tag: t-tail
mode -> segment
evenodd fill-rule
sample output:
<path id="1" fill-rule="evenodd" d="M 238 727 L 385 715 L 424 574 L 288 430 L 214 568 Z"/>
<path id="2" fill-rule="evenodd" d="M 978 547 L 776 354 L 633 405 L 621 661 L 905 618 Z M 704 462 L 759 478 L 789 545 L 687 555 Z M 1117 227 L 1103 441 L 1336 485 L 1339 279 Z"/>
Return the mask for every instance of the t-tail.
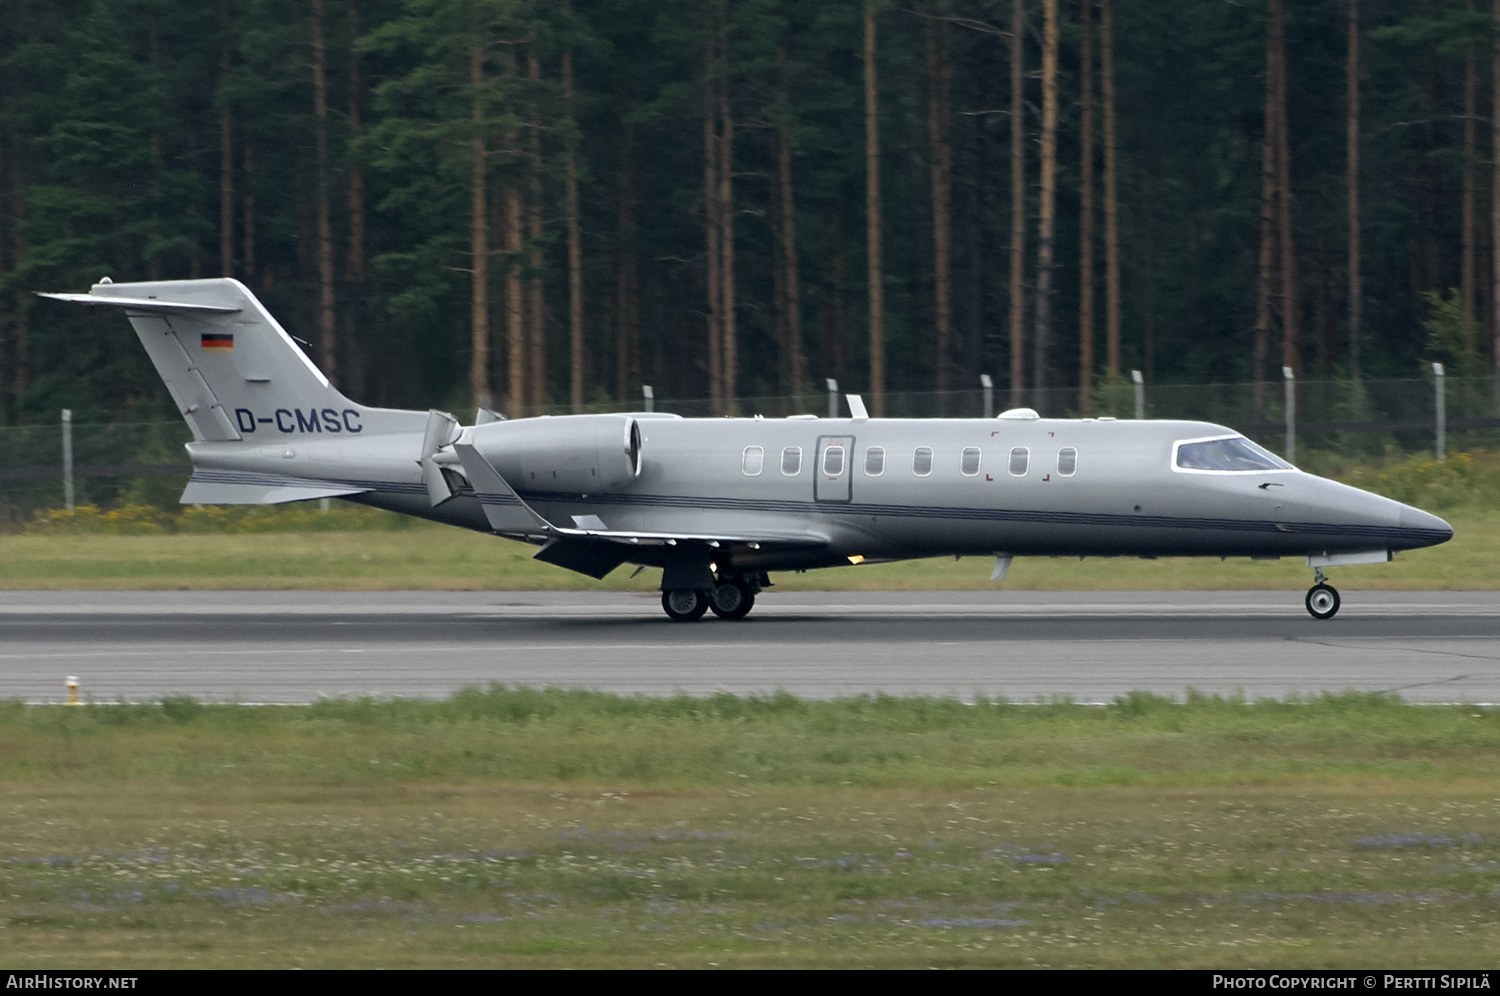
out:
<path id="1" fill-rule="evenodd" d="M 231 277 L 199 280 L 95 284 L 89 294 L 43 294 L 62 301 L 122 308 L 195 437 L 188 447 L 195 471 L 182 499 L 184 503 L 259 504 L 365 493 L 372 489 L 360 478 L 359 453 L 372 438 L 402 435 L 429 436 L 429 422 L 442 422 L 445 445 L 452 418 L 439 413 L 373 408 L 355 403 L 335 388 L 247 287 Z M 343 471 L 336 480 L 326 472 L 335 452 Z M 413 459 L 402 473 L 419 483 L 418 460 Z"/>

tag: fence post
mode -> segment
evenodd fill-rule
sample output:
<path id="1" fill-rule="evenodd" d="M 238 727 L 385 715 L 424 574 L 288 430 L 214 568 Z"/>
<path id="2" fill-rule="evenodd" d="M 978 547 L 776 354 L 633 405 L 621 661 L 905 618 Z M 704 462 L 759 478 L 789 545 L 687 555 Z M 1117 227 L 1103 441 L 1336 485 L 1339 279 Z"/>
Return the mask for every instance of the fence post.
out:
<path id="1" fill-rule="evenodd" d="M 1432 362 L 1432 368 L 1434 376 L 1435 390 L 1436 434 L 1435 443 L 1436 461 L 1445 461 L 1446 427 L 1445 392 L 1445 372 L 1443 364 L 1439 362 Z"/>
<path id="2" fill-rule="evenodd" d="M 993 416 L 993 381 L 989 374 L 980 374 L 980 381 L 983 392 L 983 418 L 988 419 Z"/>
<path id="3" fill-rule="evenodd" d="M 63 471 L 65 507 L 70 512 L 75 511 L 75 490 L 72 422 L 72 411 L 64 408 L 61 413 Z"/>
<path id="4" fill-rule="evenodd" d="M 835 378 L 826 378 L 826 385 L 828 396 L 828 418 L 832 419 L 838 417 L 838 384 Z"/>
<path id="5" fill-rule="evenodd" d="M 1295 463 L 1296 441 L 1295 429 L 1296 421 L 1296 408 L 1295 375 L 1293 369 L 1288 366 L 1282 366 L 1284 380 L 1285 400 L 1285 408 L 1286 460 L 1290 463 Z"/>
<path id="6" fill-rule="evenodd" d="M 1138 370 L 1131 370 L 1131 376 L 1134 386 L 1134 417 L 1138 420 L 1144 419 L 1144 384 L 1142 372 Z"/>
<path id="7" fill-rule="evenodd" d="M 642 385 L 644 412 L 654 412 L 654 391 L 651 385 Z"/>

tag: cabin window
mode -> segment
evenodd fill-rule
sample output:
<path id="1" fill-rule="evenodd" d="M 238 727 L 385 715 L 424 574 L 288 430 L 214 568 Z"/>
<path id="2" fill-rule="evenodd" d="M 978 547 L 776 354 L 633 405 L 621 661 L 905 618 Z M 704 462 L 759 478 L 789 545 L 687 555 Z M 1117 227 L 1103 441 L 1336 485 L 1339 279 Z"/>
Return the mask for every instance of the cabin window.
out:
<path id="1" fill-rule="evenodd" d="M 823 473 L 829 477 L 838 477 L 843 473 L 845 466 L 845 448 L 841 445 L 830 445 L 824 450 L 823 463 Z"/>
<path id="2" fill-rule="evenodd" d="M 760 446 L 750 446 L 745 448 L 742 461 L 742 471 L 747 476 L 757 476 L 762 473 L 764 462 L 764 449 Z"/>
<path id="3" fill-rule="evenodd" d="M 1076 473 L 1077 465 L 1077 448 L 1068 447 L 1059 449 L 1057 463 L 1057 472 L 1060 477 L 1070 477 Z"/>
<path id="4" fill-rule="evenodd" d="M 883 475 L 885 460 L 885 451 L 883 447 L 874 446 L 867 449 L 865 457 L 865 472 L 867 476 L 876 477 Z"/>
<path id="5" fill-rule="evenodd" d="M 1179 441 L 1175 445 L 1174 469 L 1191 472 L 1228 473 L 1256 473 L 1279 470 L 1294 470 L 1293 466 L 1242 436 Z"/>
<path id="6" fill-rule="evenodd" d="M 782 452 L 781 467 L 783 475 L 790 476 L 797 476 L 800 472 L 802 453 L 801 447 L 786 447 Z"/>
<path id="7" fill-rule="evenodd" d="M 1011 450 L 1009 461 L 1009 472 L 1011 476 L 1021 477 L 1027 475 L 1029 462 L 1029 449 L 1025 447 L 1016 447 Z"/>
<path id="8" fill-rule="evenodd" d="M 912 465 L 914 475 L 924 477 L 930 475 L 932 471 L 933 451 L 930 447 L 919 447 L 914 450 Z"/>
<path id="9" fill-rule="evenodd" d="M 981 453 L 979 447 L 967 447 L 962 451 L 961 464 L 961 473 L 965 476 L 975 476 L 979 473 L 980 467 Z"/>

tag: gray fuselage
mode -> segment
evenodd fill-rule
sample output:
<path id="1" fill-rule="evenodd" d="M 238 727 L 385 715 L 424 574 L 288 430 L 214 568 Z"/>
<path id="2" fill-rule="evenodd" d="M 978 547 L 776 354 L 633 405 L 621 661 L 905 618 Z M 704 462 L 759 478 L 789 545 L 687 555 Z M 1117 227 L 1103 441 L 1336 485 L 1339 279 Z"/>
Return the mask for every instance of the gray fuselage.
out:
<path id="1" fill-rule="evenodd" d="M 1202 471 L 1174 467 L 1174 445 L 1184 440 L 1236 436 L 1232 429 L 1204 422 L 1018 418 L 947 420 L 847 419 L 686 419 L 639 414 L 631 416 L 568 416 L 492 423 L 464 429 L 464 437 L 502 471 L 521 499 L 554 524 L 592 523 L 611 532 L 806 538 L 805 545 L 729 543 L 715 556 L 720 570 L 802 569 L 869 560 L 972 554 L 1142 556 L 1281 556 L 1414 548 L 1444 542 L 1453 530 L 1439 518 L 1398 502 L 1293 469 Z M 294 459 L 275 452 L 267 469 L 359 483 L 372 489 L 352 499 L 485 532 L 491 531 L 473 492 L 461 486 L 454 498 L 435 507 L 429 503 L 414 456 L 420 441 L 405 435 L 300 442 Z M 558 457 L 585 426 L 604 418 L 633 419 L 639 428 L 638 474 L 590 491 L 585 479 L 558 478 Z M 224 461 L 248 470 L 244 445 L 200 443 L 191 448 L 200 467 Z M 523 428 L 556 442 L 530 461 L 517 459 L 507 442 Z M 682 549 L 643 545 L 624 559 L 659 566 Z"/>

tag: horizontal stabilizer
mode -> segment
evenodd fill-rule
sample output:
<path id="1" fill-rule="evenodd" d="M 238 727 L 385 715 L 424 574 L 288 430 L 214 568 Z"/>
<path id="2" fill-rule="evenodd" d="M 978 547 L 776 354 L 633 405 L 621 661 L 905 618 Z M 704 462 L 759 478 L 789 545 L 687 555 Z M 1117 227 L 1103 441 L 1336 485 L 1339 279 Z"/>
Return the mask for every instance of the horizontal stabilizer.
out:
<path id="1" fill-rule="evenodd" d="M 122 307 L 136 311 L 167 313 L 201 312 L 208 313 L 235 313 L 242 310 L 237 306 L 199 302 L 181 302 L 165 301 L 153 298 L 138 298 L 112 297 L 88 294 L 52 293 L 38 293 L 40 297 L 94 306 L 100 305 Z"/>
<path id="2" fill-rule="evenodd" d="M 197 472 L 191 478 L 179 502 L 184 504 L 255 505 L 279 504 L 294 501 L 346 496 L 369 492 L 370 488 L 352 487 L 338 483 L 261 474 L 224 472 Z"/>

